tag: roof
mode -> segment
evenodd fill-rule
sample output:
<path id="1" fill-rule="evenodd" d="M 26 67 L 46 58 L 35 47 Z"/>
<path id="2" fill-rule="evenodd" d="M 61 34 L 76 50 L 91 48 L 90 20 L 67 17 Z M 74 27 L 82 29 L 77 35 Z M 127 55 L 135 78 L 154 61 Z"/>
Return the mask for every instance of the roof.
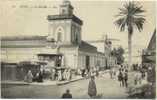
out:
<path id="1" fill-rule="evenodd" d="M 83 21 L 79 19 L 79 18 L 74 15 L 48 15 L 47 18 L 49 20 L 58 20 L 67 19 L 71 19 L 81 25 L 83 24 Z"/>
<path id="2" fill-rule="evenodd" d="M 156 62 L 156 56 L 154 55 L 150 55 L 148 56 L 147 54 L 145 57 L 144 55 L 142 61 L 146 63 L 149 62 Z"/>
<path id="3" fill-rule="evenodd" d="M 17 63 L 13 63 L 5 62 L 1 62 L 1 65 L 4 65 L 2 64 L 7 65 L 17 65 Z"/>
<path id="4" fill-rule="evenodd" d="M 150 41 L 148 46 L 147 49 L 147 50 L 152 51 L 152 50 L 156 51 L 156 29 L 155 29 Z"/>
<path id="5" fill-rule="evenodd" d="M 12 37 L 2 37 L 1 40 L 1 47 L 4 48 L 27 48 L 40 47 L 44 47 L 49 46 L 51 45 L 52 49 L 54 46 L 54 49 L 57 45 L 54 44 L 54 42 L 49 42 L 46 40 L 46 36 L 24 36 L 18 37 L 20 36 L 16 36 Z M 94 46 L 84 41 L 81 41 L 81 44 L 61 44 L 60 47 L 70 48 L 73 47 L 79 47 L 79 51 L 80 50 L 88 52 L 97 52 L 97 48 Z"/>
<path id="6" fill-rule="evenodd" d="M 1 47 L 4 48 L 22 48 L 20 47 L 24 48 L 39 47 L 45 47 L 47 45 L 51 44 L 51 42 L 47 42 L 46 40 L 46 36 L 14 36 L 10 37 L 2 37 L 1 40 Z"/>
<path id="7" fill-rule="evenodd" d="M 62 56 L 62 54 L 52 54 L 41 53 L 36 55 L 40 56 Z"/>
<path id="8" fill-rule="evenodd" d="M 101 52 L 97 52 L 97 54 L 104 55 L 105 55 L 105 54 Z"/>
<path id="9" fill-rule="evenodd" d="M 81 41 L 81 44 L 79 45 L 79 49 L 83 51 L 90 52 L 95 52 L 96 53 L 97 52 L 97 48 L 94 46 L 84 41 Z"/>
<path id="10" fill-rule="evenodd" d="M 1 37 L 1 41 L 11 41 L 24 40 L 45 40 L 47 36 L 9 36 L 7 37 Z"/>

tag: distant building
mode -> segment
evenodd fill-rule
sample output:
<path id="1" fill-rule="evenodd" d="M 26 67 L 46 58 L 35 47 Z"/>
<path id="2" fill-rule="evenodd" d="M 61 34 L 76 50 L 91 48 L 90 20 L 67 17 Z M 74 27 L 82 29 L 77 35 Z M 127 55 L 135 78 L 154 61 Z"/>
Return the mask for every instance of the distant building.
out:
<path id="1" fill-rule="evenodd" d="M 71 1 L 63 1 L 63 2 L 60 6 L 60 11 L 59 15 L 48 15 L 47 18 L 49 26 L 49 35 L 47 36 L 36 36 L 18 37 L 2 38 L 1 48 L 2 52 L 2 61 L 5 62 L 15 62 L 17 63 L 21 61 L 33 61 L 41 63 L 47 63 L 42 66 L 51 68 L 54 67 L 68 67 L 74 69 L 86 69 L 90 70 L 91 67 L 93 67 L 97 66 L 106 68 L 106 57 L 104 53 L 102 53 L 98 52 L 96 47 L 87 43 L 84 41 L 82 41 L 82 37 L 81 33 L 83 22 L 83 21 L 73 14 L 73 9 L 74 9 L 70 2 Z M 113 67 L 116 63 L 117 62 L 111 60 L 112 58 L 110 58 Z"/>

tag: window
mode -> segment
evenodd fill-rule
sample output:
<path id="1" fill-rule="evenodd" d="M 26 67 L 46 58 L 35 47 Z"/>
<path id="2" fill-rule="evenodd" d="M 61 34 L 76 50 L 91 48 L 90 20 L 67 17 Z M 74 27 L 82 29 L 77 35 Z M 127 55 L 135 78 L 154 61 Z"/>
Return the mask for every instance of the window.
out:
<path id="1" fill-rule="evenodd" d="M 60 42 L 63 40 L 61 39 L 62 37 L 62 33 L 60 31 L 57 36 L 57 41 Z"/>
<path id="2" fill-rule="evenodd" d="M 64 29 L 60 26 L 56 29 L 55 36 L 55 41 L 58 42 L 63 42 L 64 40 Z"/>

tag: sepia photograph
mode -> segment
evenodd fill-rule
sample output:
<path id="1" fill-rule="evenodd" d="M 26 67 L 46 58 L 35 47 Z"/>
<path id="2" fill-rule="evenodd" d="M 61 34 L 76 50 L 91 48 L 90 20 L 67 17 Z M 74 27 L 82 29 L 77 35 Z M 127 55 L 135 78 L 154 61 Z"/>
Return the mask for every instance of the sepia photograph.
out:
<path id="1" fill-rule="evenodd" d="M 4 0 L 0 2 L 0 38 L 1 46 L 0 50 L 1 74 L 1 99 L 66 99 L 64 98 L 73 99 L 156 99 L 156 0 L 74 0 Z"/>

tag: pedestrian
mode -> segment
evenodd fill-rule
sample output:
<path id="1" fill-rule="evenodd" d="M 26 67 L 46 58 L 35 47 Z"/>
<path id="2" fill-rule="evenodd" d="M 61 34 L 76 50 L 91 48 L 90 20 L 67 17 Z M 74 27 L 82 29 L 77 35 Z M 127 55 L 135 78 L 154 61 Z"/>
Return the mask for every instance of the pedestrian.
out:
<path id="1" fill-rule="evenodd" d="M 62 98 L 72 98 L 72 93 L 71 95 L 69 88 L 68 90 L 67 88 L 66 93 L 65 92 L 62 96 Z"/>
<path id="2" fill-rule="evenodd" d="M 31 83 L 33 80 L 33 76 L 31 70 L 29 70 L 25 78 L 26 82 Z"/>
<path id="3" fill-rule="evenodd" d="M 113 71 L 114 70 L 110 69 L 110 77 L 112 80 L 113 76 Z"/>
<path id="4" fill-rule="evenodd" d="M 52 69 L 51 72 L 51 80 L 54 80 L 55 78 L 55 69 Z"/>
<path id="5" fill-rule="evenodd" d="M 58 81 L 61 81 L 62 79 L 62 74 L 60 69 L 58 72 Z"/>
<path id="6" fill-rule="evenodd" d="M 55 72 L 54 79 L 57 80 L 58 80 L 58 71 L 56 69 Z"/>
<path id="7" fill-rule="evenodd" d="M 128 72 L 129 71 L 125 70 L 125 74 L 124 79 L 125 87 L 129 86 L 128 85 Z"/>
<path id="8" fill-rule="evenodd" d="M 94 69 L 92 69 L 94 68 L 90 69 L 90 76 L 95 76 Z"/>
<path id="9" fill-rule="evenodd" d="M 97 91 L 96 87 L 95 80 L 94 76 L 91 76 L 91 80 L 89 81 L 88 90 L 88 95 L 92 98 L 93 98 L 97 95 Z"/>
<path id="10" fill-rule="evenodd" d="M 70 80 L 71 78 L 71 69 L 68 69 L 67 72 L 67 80 Z"/>
<path id="11" fill-rule="evenodd" d="M 112 72 L 113 75 L 112 76 L 114 80 L 116 75 L 116 71 L 113 67 L 113 74 Z"/>
<path id="12" fill-rule="evenodd" d="M 85 77 L 88 78 L 89 74 L 88 70 L 86 68 L 85 70 Z"/>
<path id="13" fill-rule="evenodd" d="M 63 73 L 63 80 L 67 80 L 66 75 L 66 68 Z"/>
<path id="14" fill-rule="evenodd" d="M 67 68 L 66 73 L 66 80 L 68 80 L 69 75 L 68 70 Z"/>
<path id="15" fill-rule="evenodd" d="M 120 88 L 122 85 L 122 74 L 121 69 L 119 69 L 118 80 L 120 83 Z"/>
<path id="16" fill-rule="evenodd" d="M 122 85 L 124 88 L 125 84 L 125 71 L 126 70 L 122 69 Z"/>
<path id="17" fill-rule="evenodd" d="M 135 77 L 134 82 L 135 85 L 140 84 L 141 84 L 142 78 L 142 74 L 140 72 L 136 72 L 138 73 L 135 73 Z"/>
<path id="18" fill-rule="evenodd" d="M 97 66 L 96 73 L 97 78 L 99 75 L 99 70 Z"/>
<path id="19" fill-rule="evenodd" d="M 82 69 L 82 77 L 86 76 L 85 75 L 85 69 Z"/>
<path id="20" fill-rule="evenodd" d="M 43 82 L 43 74 L 41 70 L 39 73 L 38 80 L 38 82 Z"/>
<path id="21" fill-rule="evenodd" d="M 35 82 L 37 82 L 39 78 L 39 72 L 37 72 L 33 80 Z"/>
<path id="22" fill-rule="evenodd" d="M 142 79 L 146 78 L 145 77 L 145 70 L 141 68 Z"/>

